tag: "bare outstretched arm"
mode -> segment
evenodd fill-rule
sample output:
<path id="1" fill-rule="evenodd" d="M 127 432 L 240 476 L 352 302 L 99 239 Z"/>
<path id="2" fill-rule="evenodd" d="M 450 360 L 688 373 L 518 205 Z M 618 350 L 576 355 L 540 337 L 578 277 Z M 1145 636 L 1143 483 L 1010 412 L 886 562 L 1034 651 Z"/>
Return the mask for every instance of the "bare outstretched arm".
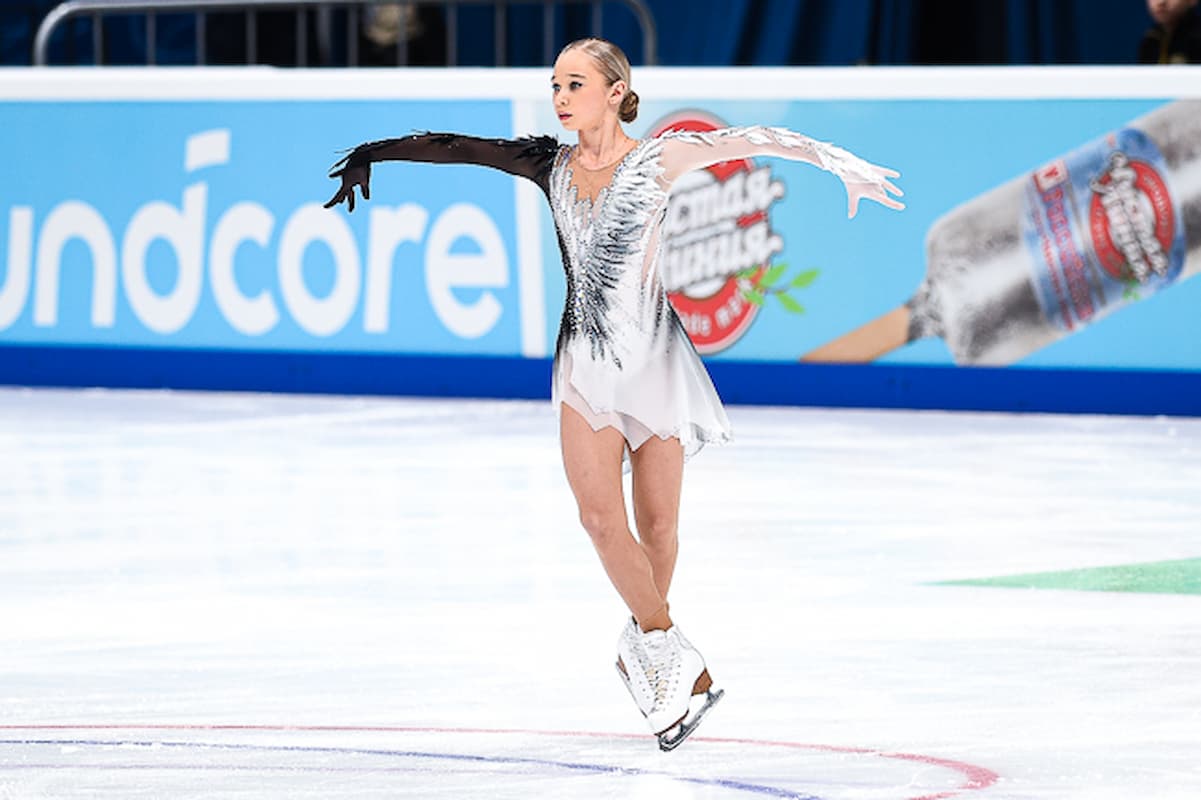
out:
<path id="1" fill-rule="evenodd" d="M 370 199 L 371 163 L 394 160 L 483 165 L 532 180 L 547 192 L 549 172 L 559 145 L 553 137 L 529 137 L 518 139 L 489 139 L 450 133 L 426 133 L 360 144 L 332 167 L 329 177 L 341 180 L 339 188 L 324 207 L 329 208 L 346 201 L 352 213 L 355 206 L 355 189 L 357 185 L 364 199 Z"/>
<path id="2" fill-rule="evenodd" d="M 903 192 L 890 180 L 899 177 L 898 171 L 870 163 L 839 147 L 815 140 L 787 129 L 753 126 L 703 132 L 675 131 L 664 134 L 662 161 L 665 181 L 670 184 L 683 173 L 719 162 L 755 156 L 774 156 L 810 163 L 834 174 L 842 180 L 848 196 L 848 217 L 856 216 L 860 199 L 872 200 L 892 209 L 902 210 L 905 206 L 891 195 L 902 196 Z"/>

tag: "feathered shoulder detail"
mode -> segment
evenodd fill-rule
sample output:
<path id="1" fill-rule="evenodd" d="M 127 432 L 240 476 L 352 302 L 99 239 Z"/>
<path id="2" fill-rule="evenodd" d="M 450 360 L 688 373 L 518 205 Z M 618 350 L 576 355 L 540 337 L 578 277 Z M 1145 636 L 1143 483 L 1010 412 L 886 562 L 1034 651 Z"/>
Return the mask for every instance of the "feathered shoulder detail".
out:
<path id="1" fill-rule="evenodd" d="M 671 129 L 661 134 L 660 139 L 694 145 L 718 148 L 728 145 L 735 145 L 747 155 L 774 155 L 790 157 L 790 150 L 845 181 L 876 182 L 878 178 L 872 166 L 848 151 L 829 142 L 820 141 L 783 127 L 754 125 L 702 131 Z"/>

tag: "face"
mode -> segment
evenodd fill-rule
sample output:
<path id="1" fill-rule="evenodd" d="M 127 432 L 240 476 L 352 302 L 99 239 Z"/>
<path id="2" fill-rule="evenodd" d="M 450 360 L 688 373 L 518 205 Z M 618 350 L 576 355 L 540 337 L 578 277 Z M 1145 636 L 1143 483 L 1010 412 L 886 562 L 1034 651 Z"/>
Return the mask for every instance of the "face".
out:
<path id="1" fill-rule="evenodd" d="M 1173 25 L 1181 19 L 1191 8 L 1197 4 L 1197 0 L 1147 0 L 1148 11 L 1157 24 L 1164 25 Z"/>
<path id="2" fill-rule="evenodd" d="M 561 54 L 554 66 L 552 77 L 552 93 L 555 110 L 563 127 L 568 130 L 591 130 L 601 127 L 606 121 L 608 115 L 616 116 L 625 88 L 622 81 L 609 85 L 590 56 L 578 48 Z"/>

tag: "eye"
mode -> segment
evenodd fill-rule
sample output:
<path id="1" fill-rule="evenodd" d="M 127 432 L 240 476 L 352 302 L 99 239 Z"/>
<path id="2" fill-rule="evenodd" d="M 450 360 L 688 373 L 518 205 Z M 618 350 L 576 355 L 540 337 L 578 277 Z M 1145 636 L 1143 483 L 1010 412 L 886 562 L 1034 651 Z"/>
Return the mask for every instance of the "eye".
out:
<path id="1" fill-rule="evenodd" d="M 552 83 L 551 87 L 553 92 L 557 93 L 560 89 L 560 85 L 556 83 Z"/>
<path id="2" fill-rule="evenodd" d="M 572 81 L 569 85 L 572 90 L 575 90 L 581 88 L 582 84 L 578 81 Z"/>

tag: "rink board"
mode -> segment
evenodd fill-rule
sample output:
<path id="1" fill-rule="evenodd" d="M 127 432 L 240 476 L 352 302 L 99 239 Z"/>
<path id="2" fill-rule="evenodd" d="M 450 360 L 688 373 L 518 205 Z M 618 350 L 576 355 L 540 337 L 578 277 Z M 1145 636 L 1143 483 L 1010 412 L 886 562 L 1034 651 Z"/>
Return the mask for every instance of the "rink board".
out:
<path id="1" fill-rule="evenodd" d="M 454 166 L 377 164 L 371 199 L 351 213 L 320 208 L 335 188 L 324 172 L 354 143 L 422 130 L 455 130 L 488 137 L 557 132 L 545 70 L 244 71 L 174 70 L 15 70 L 0 76 L 0 139 L 11 159 L 0 193 L 0 384 L 30 385 L 174 387 L 312 392 L 544 397 L 565 289 L 550 213 L 537 187 L 492 170 Z M 678 216 L 669 287 L 727 402 L 1184 414 L 1201 414 L 1201 353 L 1194 330 L 1201 289 L 1182 262 L 1188 235 L 1177 207 L 1159 214 L 1166 270 L 1050 344 L 988 367 L 957 361 L 940 338 L 918 340 L 867 363 L 799 364 L 802 355 L 908 302 L 925 278 L 930 228 L 963 204 L 1170 103 L 1201 96 L 1201 71 L 1188 68 L 644 70 L 634 77 L 644 103 L 630 134 L 647 137 L 669 127 L 786 126 L 901 170 L 907 210 L 898 214 L 872 204 L 848 221 L 843 191 L 834 178 L 804 164 L 761 157 L 694 174 L 674 195 L 692 217 Z M 1174 172 L 1150 154 L 1172 205 L 1199 183 L 1200 164 Z"/>

